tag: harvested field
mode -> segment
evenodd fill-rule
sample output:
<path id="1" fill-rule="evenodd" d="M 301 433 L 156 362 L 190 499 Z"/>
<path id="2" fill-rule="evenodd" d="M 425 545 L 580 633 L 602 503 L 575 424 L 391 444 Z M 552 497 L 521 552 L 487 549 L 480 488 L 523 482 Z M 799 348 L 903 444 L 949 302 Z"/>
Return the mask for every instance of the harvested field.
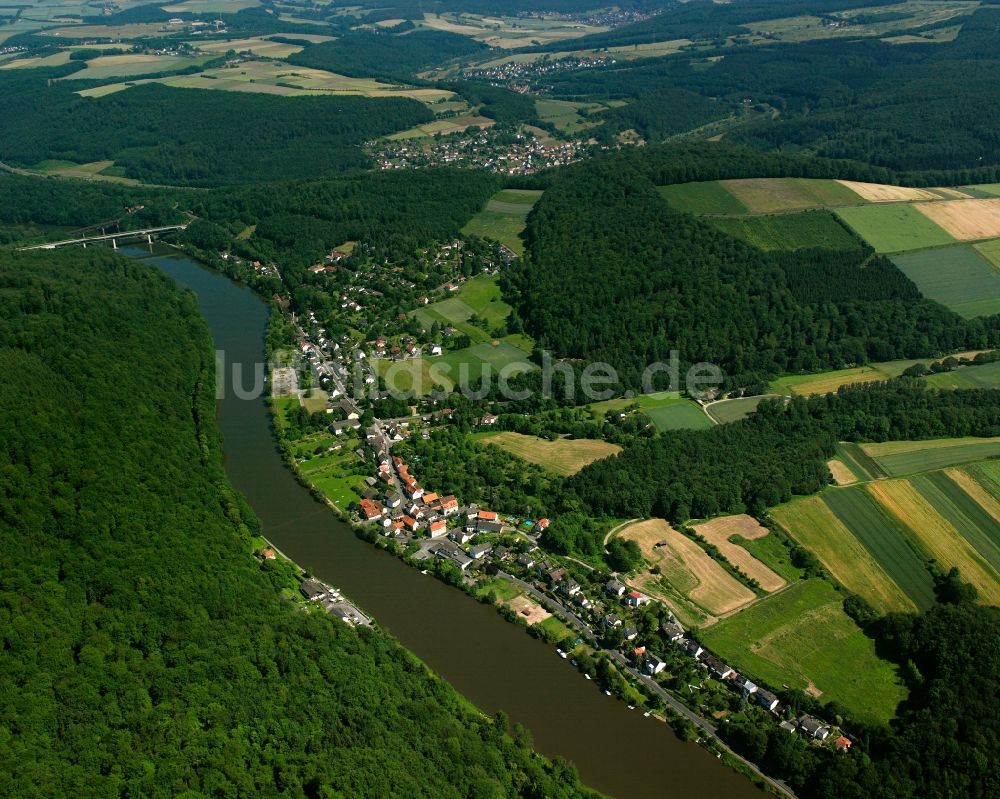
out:
<path id="1" fill-rule="evenodd" d="M 621 452 L 622 447 L 601 440 L 585 439 L 558 439 L 553 441 L 514 432 L 487 433 L 476 437 L 483 443 L 491 444 L 527 461 L 538 464 L 547 470 L 560 475 L 567 476 L 574 474 L 590 463 Z"/>
<path id="2" fill-rule="evenodd" d="M 754 601 L 757 595 L 730 575 L 695 542 L 673 529 L 664 519 L 653 519 L 633 524 L 620 531 L 619 537 L 637 542 L 645 558 L 651 565 L 660 567 L 662 573 L 673 586 L 692 601 L 713 615 L 728 613 Z M 646 582 L 643 589 L 657 596 L 656 587 Z"/>
<path id="3" fill-rule="evenodd" d="M 774 592 L 786 584 L 785 580 L 756 558 L 738 543 L 729 540 L 735 536 L 748 540 L 755 540 L 768 535 L 769 531 L 747 514 L 731 516 L 721 517 L 694 526 L 695 530 L 710 543 L 716 546 L 726 559 L 750 578 L 757 581 L 766 592 Z"/>
<path id="4" fill-rule="evenodd" d="M 827 461 L 827 465 L 836 484 L 840 486 L 845 486 L 858 482 L 858 478 L 844 462 L 836 458 Z"/>
<path id="5" fill-rule="evenodd" d="M 517 613 L 518 618 L 523 620 L 526 624 L 531 625 L 538 624 L 553 616 L 536 602 L 528 597 L 521 595 L 505 603 Z"/>
<path id="6" fill-rule="evenodd" d="M 771 391 L 778 394 L 796 396 L 807 396 L 834 392 L 845 385 L 883 381 L 889 379 L 888 375 L 873 366 L 862 366 L 814 374 L 790 375 L 776 379 L 771 385 Z"/>
<path id="7" fill-rule="evenodd" d="M 877 609 L 883 612 L 911 612 L 916 610 L 916 606 L 890 577 L 870 553 L 832 511 L 820 496 L 810 496 L 773 509 L 770 513 L 791 538 L 815 554 L 834 578 L 849 590 L 864 598 Z"/>
<path id="8" fill-rule="evenodd" d="M 837 180 L 838 183 L 854 192 L 862 199 L 869 202 L 898 202 L 932 200 L 940 200 L 942 196 L 931 190 L 845 180 Z"/>
<path id="9" fill-rule="evenodd" d="M 868 489 L 876 500 L 906 526 L 924 551 L 945 570 L 958 566 L 964 581 L 974 584 L 978 590 L 981 601 L 990 604 L 1000 604 L 1000 574 L 975 549 L 939 512 L 932 502 L 920 493 L 912 480 L 891 480 L 869 485 Z"/>
<path id="10" fill-rule="evenodd" d="M 957 240 L 965 241 L 1000 237 L 1000 198 L 995 199 L 967 199 L 915 205 L 913 207 L 937 224 Z"/>

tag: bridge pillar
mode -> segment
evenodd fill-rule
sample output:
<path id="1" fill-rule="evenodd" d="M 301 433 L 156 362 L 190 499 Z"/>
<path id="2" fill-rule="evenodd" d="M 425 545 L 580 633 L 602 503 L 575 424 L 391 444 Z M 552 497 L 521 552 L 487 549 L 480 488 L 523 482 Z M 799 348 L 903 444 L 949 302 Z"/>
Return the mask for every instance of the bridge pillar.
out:
<path id="1" fill-rule="evenodd" d="M 118 249 L 117 243 L 115 238 L 112 238 L 113 249 L 116 250 Z"/>
<path id="2" fill-rule="evenodd" d="M 153 245 L 152 244 L 151 234 L 147 234 L 147 242 L 149 245 Z"/>

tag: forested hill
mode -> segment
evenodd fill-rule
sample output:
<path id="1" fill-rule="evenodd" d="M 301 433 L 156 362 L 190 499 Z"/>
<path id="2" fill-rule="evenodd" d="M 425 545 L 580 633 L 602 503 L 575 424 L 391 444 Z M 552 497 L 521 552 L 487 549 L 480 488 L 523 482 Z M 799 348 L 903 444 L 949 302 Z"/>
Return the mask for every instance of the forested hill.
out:
<path id="1" fill-rule="evenodd" d="M 587 796 L 572 771 L 519 747 L 493 723 L 469 711 L 456 693 L 377 631 L 355 631 L 323 614 L 301 612 L 279 596 L 289 577 L 287 566 L 253 560 L 249 547 L 255 519 L 225 481 L 214 417 L 212 342 L 192 297 L 146 266 L 91 250 L 0 257 L 0 441 L 0 686 L 0 797 L 175 796 L 450 797 Z"/>
<path id="2" fill-rule="evenodd" d="M 667 362 L 674 350 L 684 365 L 706 361 L 721 366 L 730 388 L 754 386 L 779 373 L 820 370 L 876 360 L 933 355 L 998 343 L 1000 318 L 966 321 L 937 303 L 923 299 L 909 280 L 890 262 L 856 250 L 833 254 L 809 250 L 779 259 L 729 237 L 690 215 L 674 212 L 648 179 L 621 159 L 595 160 L 554 183 L 532 211 L 526 232 L 527 254 L 506 279 L 505 291 L 526 331 L 555 356 L 610 364 L 618 371 L 622 389 L 664 388 L 665 372 L 653 386 L 643 386 L 642 374 L 649 364 Z"/>
<path id="3" fill-rule="evenodd" d="M 127 176 L 149 183 L 202 187 L 312 177 L 370 165 L 359 145 L 370 139 L 430 121 L 434 116 L 424 104 L 410 98 L 321 97 L 284 97 L 250 93 L 172 88 L 151 82 L 97 98 L 79 97 L 72 82 L 46 81 L 61 74 L 57 71 L 30 70 L 28 76 L 0 72 L 0 159 L 17 166 L 32 166 L 48 158 L 82 163 L 113 159 Z"/>

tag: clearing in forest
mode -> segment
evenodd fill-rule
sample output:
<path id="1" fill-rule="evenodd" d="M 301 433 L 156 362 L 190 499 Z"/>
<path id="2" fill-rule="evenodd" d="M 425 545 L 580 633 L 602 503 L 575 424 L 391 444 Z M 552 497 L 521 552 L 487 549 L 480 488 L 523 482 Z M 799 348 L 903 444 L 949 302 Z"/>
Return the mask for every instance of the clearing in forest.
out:
<path id="1" fill-rule="evenodd" d="M 518 457 L 541 466 L 548 471 L 565 476 L 573 475 L 592 462 L 620 453 L 622 447 L 601 440 L 560 438 L 553 441 L 509 431 L 478 434 L 474 437 L 481 442 L 496 446 Z"/>

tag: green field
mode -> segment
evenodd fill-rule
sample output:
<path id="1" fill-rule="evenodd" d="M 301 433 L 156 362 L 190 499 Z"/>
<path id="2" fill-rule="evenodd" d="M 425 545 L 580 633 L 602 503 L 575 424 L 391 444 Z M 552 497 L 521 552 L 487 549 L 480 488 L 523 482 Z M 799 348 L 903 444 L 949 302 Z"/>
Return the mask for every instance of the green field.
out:
<path id="1" fill-rule="evenodd" d="M 858 444 L 843 442 L 836 445 L 836 455 L 860 481 L 865 481 L 887 477 L 887 473 L 879 463 L 868 455 Z"/>
<path id="2" fill-rule="evenodd" d="M 968 188 L 975 192 L 990 196 L 1000 196 L 1000 184 L 980 184 L 962 188 Z"/>
<path id="3" fill-rule="evenodd" d="M 429 328 L 435 321 L 444 326 L 453 326 L 470 337 L 473 342 L 480 343 L 490 342 L 493 338 L 490 331 L 499 327 L 503 327 L 512 308 L 502 300 L 497 276 L 478 275 L 464 282 L 454 295 L 413 311 L 412 315 Z M 486 322 L 488 331 L 468 322 L 475 315 Z"/>
<path id="4" fill-rule="evenodd" d="M 827 491 L 822 495 L 825 502 L 834 514 L 854 535 L 886 573 L 907 595 L 919 608 L 926 609 L 935 601 L 932 577 L 925 564 L 925 558 L 911 538 L 906 527 L 877 502 L 863 486 L 859 486 Z"/>
<path id="5" fill-rule="evenodd" d="M 861 244 L 830 211 L 807 211 L 799 213 L 734 218 L 730 217 L 718 217 L 710 220 L 713 225 L 729 235 L 747 242 L 763 250 L 792 250 L 814 248 L 837 250 L 856 250 L 861 248 Z"/>
<path id="6" fill-rule="evenodd" d="M 503 190 L 492 198 L 485 209 L 474 216 L 463 229 L 462 233 L 469 236 L 474 235 L 498 241 L 519 255 L 523 255 L 524 245 L 520 235 L 525 228 L 527 216 L 541 195 L 542 191 Z"/>
<path id="7" fill-rule="evenodd" d="M 991 265 L 1000 270 L 1000 239 L 992 240 L 974 244 L 973 248 L 989 261 Z"/>
<path id="8" fill-rule="evenodd" d="M 748 397 L 720 401 L 710 404 L 706 408 L 710 416 L 718 423 L 722 424 L 741 420 L 753 413 L 761 402 L 767 399 L 776 399 L 778 395 L 762 395 L 758 396 Z"/>
<path id="9" fill-rule="evenodd" d="M 711 181 L 669 185 L 658 187 L 659 191 L 675 210 L 695 214 L 744 214 L 748 212 L 747 207 L 726 190 L 719 182 Z"/>
<path id="10" fill-rule="evenodd" d="M 724 180 L 720 184 L 751 212 L 763 214 L 820 208 L 827 208 L 857 204 L 865 202 L 858 194 L 834 180 L 798 178 L 759 178 L 749 179 Z"/>
<path id="11" fill-rule="evenodd" d="M 966 318 L 1000 313 L 1000 272 L 975 249 L 966 244 L 895 255 L 892 260 L 917 286 L 924 295 L 943 304 Z"/>
<path id="12" fill-rule="evenodd" d="M 705 429 L 713 426 L 712 420 L 697 403 L 683 397 L 677 392 L 661 392 L 652 394 L 643 394 L 633 399 L 619 398 L 593 404 L 591 409 L 595 419 L 601 419 L 607 411 L 622 410 L 635 405 L 652 420 L 659 431 L 682 429 Z"/>
<path id="13" fill-rule="evenodd" d="M 893 253 L 956 243 L 954 238 L 911 205 L 903 203 L 887 203 L 841 208 L 836 212 L 853 230 L 879 252 Z"/>
<path id="14" fill-rule="evenodd" d="M 961 438 L 957 439 L 938 439 L 923 441 L 903 441 L 864 445 L 863 449 L 887 475 L 892 477 L 909 475 L 977 461 L 1000 456 L 1000 438 L 987 439 Z"/>
<path id="15" fill-rule="evenodd" d="M 699 635 L 704 644 L 735 668 L 776 688 L 786 685 L 819 694 L 820 701 L 837 700 L 859 717 L 872 716 L 885 720 L 894 716 L 896 707 L 906 693 L 891 664 L 877 657 L 873 641 L 866 637 L 842 609 L 843 597 L 824 579 L 812 579 L 792 584 L 789 588 L 763 599 L 742 612 L 702 630 Z"/>
<path id="16" fill-rule="evenodd" d="M 951 371 L 928 375 L 925 379 L 927 384 L 936 388 L 980 388 L 995 389 L 1000 388 L 1000 361 L 986 364 L 962 367 Z"/>
<path id="17" fill-rule="evenodd" d="M 582 112 L 597 110 L 605 106 L 595 103 L 586 103 L 547 99 L 536 99 L 535 104 L 539 117 L 542 121 L 550 123 L 562 132 L 568 134 L 573 134 L 600 124 L 600 120 L 588 119 Z"/>

